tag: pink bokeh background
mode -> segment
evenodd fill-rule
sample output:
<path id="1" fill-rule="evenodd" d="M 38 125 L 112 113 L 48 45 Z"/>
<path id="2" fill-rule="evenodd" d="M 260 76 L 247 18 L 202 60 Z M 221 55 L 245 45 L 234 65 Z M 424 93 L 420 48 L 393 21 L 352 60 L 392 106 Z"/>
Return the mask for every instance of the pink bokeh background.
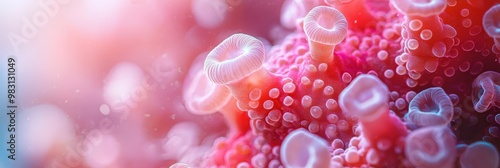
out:
<path id="1" fill-rule="evenodd" d="M 15 34 L 25 39 L 25 43 L 13 44 L 12 39 L 2 37 L 0 44 L 2 65 L 8 56 L 16 57 L 17 64 L 18 138 L 16 153 L 19 158 L 15 161 L 5 160 L 4 165 L 32 166 L 105 167 L 167 167 L 176 162 L 183 156 L 192 154 L 192 159 L 184 162 L 199 162 L 197 155 L 211 146 L 215 138 L 226 134 L 227 128 L 220 114 L 201 116 L 188 113 L 184 106 L 182 96 L 183 85 L 193 61 L 198 55 L 205 53 L 233 33 L 242 32 L 253 35 L 271 44 L 279 41 L 290 31 L 280 25 L 279 18 L 282 1 L 269 1 L 261 0 L 247 1 L 173 0 L 169 1 L 149 0 L 113 0 L 104 2 L 96 0 L 80 1 L 76 0 L 62 1 L 34 0 L 21 2 L 10 0 L 0 7 L 0 33 L 5 36 Z M 23 36 L 24 31 L 35 31 L 33 38 Z M 55 14 L 50 16 L 45 7 Z M 41 11 L 48 17 L 39 17 Z M 196 147 L 199 151 L 187 150 Z M 27 24 L 33 24 L 31 28 L 26 28 Z"/>

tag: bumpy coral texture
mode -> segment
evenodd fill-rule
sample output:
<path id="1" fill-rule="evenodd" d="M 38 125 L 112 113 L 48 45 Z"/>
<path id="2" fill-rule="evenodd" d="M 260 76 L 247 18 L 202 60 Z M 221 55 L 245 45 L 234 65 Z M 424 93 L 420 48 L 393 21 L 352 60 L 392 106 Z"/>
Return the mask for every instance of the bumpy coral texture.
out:
<path id="1" fill-rule="evenodd" d="M 407 167 L 499 167 L 498 150 L 500 146 L 500 45 L 498 40 L 500 32 L 500 2 L 493 0 L 343 0 L 307 1 L 293 0 L 295 4 L 306 4 L 304 10 L 310 11 L 303 16 L 290 12 L 294 16 L 283 16 L 282 24 L 297 29 L 279 44 L 266 51 L 261 41 L 247 34 L 233 34 L 208 54 L 203 68 L 196 69 L 207 76 L 198 76 L 205 86 L 215 90 L 208 91 L 199 86 L 190 93 L 200 97 L 196 103 L 188 103 L 190 112 L 203 115 L 207 111 L 219 111 L 224 115 L 231 128 L 227 136 L 217 139 L 213 147 L 204 157 L 201 165 L 184 165 L 188 167 L 340 167 L 346 166 Z M 489 153 L 481 155 L 481 163 L 476 158 L 481 151 Z"/>

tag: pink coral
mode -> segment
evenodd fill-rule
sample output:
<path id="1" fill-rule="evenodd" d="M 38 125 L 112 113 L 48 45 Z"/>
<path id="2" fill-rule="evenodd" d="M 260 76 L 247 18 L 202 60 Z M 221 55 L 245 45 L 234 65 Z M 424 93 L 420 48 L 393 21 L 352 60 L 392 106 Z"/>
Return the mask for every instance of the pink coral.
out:
<path id="1" fill-rule="evenodd" d="M 406 151 L 406 156 L 411 164 L 417 167 L 422 167 L 437 168 L 441 167 L 445 168 L 449 168 L 453 167 L 456 155 L 455 147 L 456 141 L 454 136 L 450 129 L 445 126 L 432 126 L 418 129 L 409 134 L 406 138 L 407 140 L 405 149 Z"/>
<path id="2" fill-rule="evenodd" d="M 401 34 L 403 42 L 405 53 L 408 53 L 408 61 L 406 65 L 407 70 L 419 73 L 425 70 L 429 72 L 435 72 L 438 65 L 438 58 L 443 57 L 446 53 L 450 51 L 451 47 L 454 43 L 454 38 L 457 34 L 456 30 L 451 25 L 445 24 L 439 19 L 439 15 L 443 12 L 447 5 L 446 0 L 417 1 L 411 0 L 391 0 L 392 4 L 396 7 L 396 9 L 405 15 L 405 19 L 402 25 L 403 28 Z"/>
<path id="3" fill-rule="evenodd" d="M 488 1 L 477 2 L 449 0 L 389 0 L 377 2 L 340 0 L 336 1 L 327 0 L 323 2 L 315 1 L 301 7 L 302 1 L 287 1 L 286 10 L 287 16 L 282 17 L 282 24 L 292 29 L 294 24 L 297 29 L 268 50 L 259 39 L 240 33 L 230 36 L 212 50 L 205 61 L 205 72 L 211 82 L 228 89 L 233 99 L 231 111 L 242 111 L 247 114 L 249 130 L 219 139 L 202 166 L 255 167 L 267 167 L 321 165 L 320 167 L 361 166 L 388 167 L 453 167 L 462 150 L 457 150 L 460 146 L 478 141 L 490 141 L 497 149 L 500 145 L 498 127 L 498 110 L 492 95 L 496 95 L 495 82 L 497 78 L 499 52 L 493 49 L 496 39 L 482 29 L 482 22 L 493 23 L 485 12 L 495 4 Z M 362 18 L 349 8 L 362 3 L 359 13 L 367 18 Z M 306 15 L 303 9 L 311 9 Z M 296 15 L 288 10 L 297 10 Z M 301 143 L 307 141 L 312 144 Z"/>

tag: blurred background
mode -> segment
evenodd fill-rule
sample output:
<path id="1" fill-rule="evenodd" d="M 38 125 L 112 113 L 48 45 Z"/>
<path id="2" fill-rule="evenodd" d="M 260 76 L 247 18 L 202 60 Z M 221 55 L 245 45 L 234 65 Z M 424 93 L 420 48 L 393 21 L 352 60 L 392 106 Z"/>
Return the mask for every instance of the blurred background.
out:
<path id="1" fill-rule="evenodd" d="M 226 135 L 227 128 L 220 114 L 202 116 L 191 114 L 184 107 L 182 93 L 184 82 L 189 76 L 189 70 L 196 57 L 201 57 L 226 38 L 235 33 L 242 32 L 258 38 L 269 46 L 277 43 L 292 31 L 293 25 L 283 27 L 280 23 L 280 15 L 284 0 L 74 0 L 0 0 L 0 78 L 1 82 L 0 101 L 0 167 L 168 167 L 175 162 L 198 163 L 201 154 L 211 146 L 215 138 Z M 15 162 L 7 158 L 10 153 L 7 149 L 10 134 L 7 130 L 10 119 L 7 114 L 7 59 L 11 57 L 16 59 L 16 132 Z"/>

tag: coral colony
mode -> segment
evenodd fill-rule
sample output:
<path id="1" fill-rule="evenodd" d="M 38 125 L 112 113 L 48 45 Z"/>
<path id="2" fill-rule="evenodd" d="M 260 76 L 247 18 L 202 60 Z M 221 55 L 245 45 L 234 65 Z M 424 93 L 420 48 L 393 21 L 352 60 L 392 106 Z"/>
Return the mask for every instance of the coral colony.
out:
<path id="1" fill-rule="evenodd" d="M 264 167 L 316 167 L 320 168 L 337 167 L 470 167 L 499 168 L 500 127 L 500 1 L 492 0 L 329 0 L 322 1 L 290 0 L 283 7 L 282 25 L 295 27 L 295 31 L 287 36 L 281 43 L 267 50 L 263 42 L 253 36 L 241 33 L 233 34 L 211 50 L 200 64 L 192 66 L 191 71 L 196 73 L 184 90 L 185 105 L 191 113 L 203 115 L 218 112 L 222 113 L 229 127 L 228 135 L 217 139 L 210 150 L 204 154 L 198 166 L 180 162 L 170 167 L 235 167 L 239 168 Z M 304 16 L 288 10 L 305 9 Z"/>

